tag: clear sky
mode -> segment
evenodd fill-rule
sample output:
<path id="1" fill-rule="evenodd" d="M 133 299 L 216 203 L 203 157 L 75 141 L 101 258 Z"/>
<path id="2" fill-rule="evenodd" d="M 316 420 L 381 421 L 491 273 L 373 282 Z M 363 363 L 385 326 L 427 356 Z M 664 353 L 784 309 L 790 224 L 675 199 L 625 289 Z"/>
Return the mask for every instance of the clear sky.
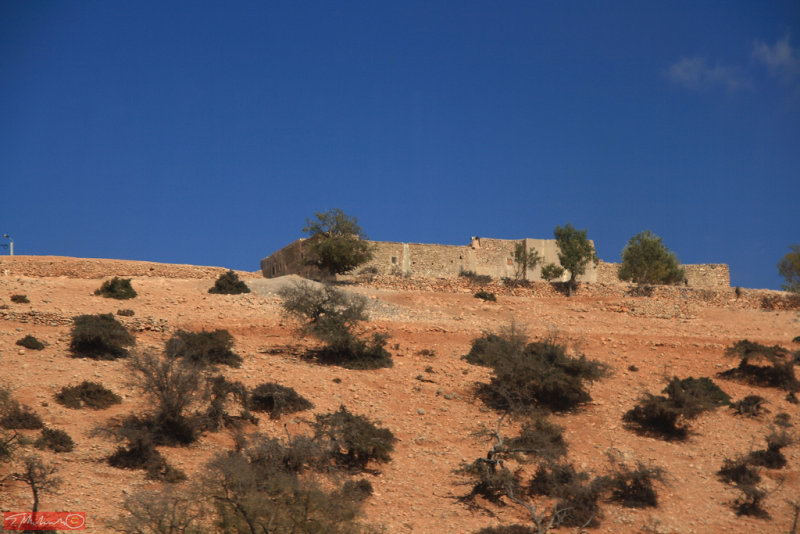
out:
<path id="1" fill-rule="evenodd" d="M 627 239 L 646 228 L 661 236 L 683 263 L 729 263 L 734 287 L 780 288 L 776 264 L 800 235 L 800 1 L 785 1 L 377 1 L 59 1 L 3 0 L 0 4 L 0 232 L 13 236 L 17 254 L 115 258 L 221 266 L 254 271 L 263 257 L 302 235 L 306 217 L 336 206 L 355 216 L 371 239 L 465 245 L 471 236 L 502 238 L 551 238 L 556 224 L 587 228 L 602 260 L 618 261 Z"/>

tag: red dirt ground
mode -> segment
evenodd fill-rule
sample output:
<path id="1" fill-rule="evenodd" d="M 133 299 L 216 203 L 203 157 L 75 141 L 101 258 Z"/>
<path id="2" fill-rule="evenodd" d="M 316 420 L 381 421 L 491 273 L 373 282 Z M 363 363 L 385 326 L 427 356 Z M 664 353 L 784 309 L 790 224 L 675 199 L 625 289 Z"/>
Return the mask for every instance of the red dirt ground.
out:
<path id="1" fill-rule="evenodd" d="M 365 504 L 363 521 L 383 525 L 387 532 L 452 533 L 472 532 L 486 526 L 525 522 L 523 510 L 514 504 L 472 511 L 456 499 L 470 490 L 453 471 L 461 463 L 485 455 L 488 443 L 471 435 L 498 418 L 473 396 L 475 383 L 488 380 L 488 370 L 468 364 L 459 358 L 469 351 L 471 339 L 516 321 L 533 338 L 556 333 L 590 357 L 609 364 L 613 374 L 591 385 L 592 402 L 576 412 L 552 418 L 565 429 L 569 457 L 578 467 L 600 474 L 607 465 L 607 453 L 660 466 L 666 471 L 658 509 L 629 509 L 603 502 L 603 520 L 592 532 L 724 533 L 789 532 L 795 515 L 789 502 L 800 499 L 799 444 L 783 449 L 789 463 L 783 470 L 765 470 L 763 486 L 769 493 L 764 505 L 772 519 L 739 518 L 730 506 L 738 492 L 714 475 L 724 460 L 763 446 L 775 413 L 786 412 L 796 426 L 800 420 L 800 408 L 784 400 L 785 392 L 714 379 L 735 400 L 754 393 L 767 398 L 769 413 L 757 419 L 738 417 L 725 407 L 692 421 L 693 434 L 686 443 L 670 442 L 640 436 L 622 427 L 621 417 L 643 392 L 659 393 L 668 377 L 712 377 L 737 363 L 723 355 L 724 349 L 740 338 L 797 349 L 791 340 L 800 333 L 800 313 L 795 310 L 762 310 L 757 304 L 762 296 L 781 293 L 747 290 L 741 300 L 732 292 L 673 292 L 651 298 L 625 296 L 625 287 L 584 287 L 570 299 L 541 286 L 520 296 L 499 294 L 497 303 L 482 303 L 466 282 L 409 285 L 392 279 L 344 286 L 369 298 L 372 309 L 369 329 L 388 333 L 395 365 L 389 369 L 358 371 L 316 365 L 296 356 L 312 342 L 298 338 L 293 323 L 281 316 L 280 300 L 258 273 L 238 273 L 259 292 L 245 295 L 211 295 L 206 292 L 223 269 L 139 262 L 48 257 L 5 257 L 0 264 L 0 322 L 0 384 L 13 390 L 13 396 L 36 410 L 48 426 L 66 430 L 77 443 L 74 452 L 61 454 L 36 451 L 56 467 L 63 482 L 57 492 L 44 495 L 40 510 L 86 511 L 89 532 L 107 532 L 104 520 L 120 515 L 122 499 L 137 488 L 160 486 L 145 479 L 144 472 L 114 469 L 104 461 L 117 444 L 91 432 L 111 417 L 148 409 L 129 382 L 124 362 L 69 358 L 68 349 L 71 318 L 79 314 L 114 313 L 121 308 L 135 309 L 135 316 L 118 318 L 136 330 L 137 348 L 160 351 L 174 330 L 228 329 L 235 338 L 235 351 L 244 357 L 243 365 L 224 374 L 251 387 L 269 380 L 290 386 L 315 403 L 314 414 L 336 410 L 343 403 L 351 411 L 379 421 L 399 438 L 391 461 L 370 478 L 376 493 Z M 56 391 L 84 380 L 96 380 L 124 396 L 123 403 L 106 410 L 71 410 L 53 401 Z M 160 448 L 169 461 L 194 478 L 213 455 L 233 445 L 230 433 L 207 434 L 188 448 Z M 92 295 L 102 281 L 116 275 L 130 277 L 139 297 L 122 302 Z M 27 487 L 13 480 L 0 484 L 0 509 L 26 510 L 32 501 Z M 277 422 L 265 417 L 248 430 L 283 436 L 285 422 L 294 434 L 305 429 L 300 420 L 287 415 Z M 44 351 L 32 351 L 14 344 L 28 333 L 48 343 Z M 30 304 L 11 303 L 11 294 L 26 294 Z M 0 465 L 0 478 L 13 470 L 13 465 Z"/>

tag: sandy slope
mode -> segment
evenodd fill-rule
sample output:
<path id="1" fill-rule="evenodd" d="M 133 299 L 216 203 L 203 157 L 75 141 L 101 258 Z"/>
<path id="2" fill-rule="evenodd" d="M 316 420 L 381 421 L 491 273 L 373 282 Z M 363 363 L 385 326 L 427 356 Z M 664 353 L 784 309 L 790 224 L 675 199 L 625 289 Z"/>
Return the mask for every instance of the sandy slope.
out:
<path id="1" fill-rule="evenodd" d="M 148 408 L 128 383 L 123 362 L 101 362 L 68 357 L 70 318 L 81 313 L 113 313 L 120 308 L 135 309 L 135 317 L 120 319 L 135 329 L 139 348 L 159 350 L 174 330 L 228 329 L 236 338 L 236 351 L 246 359 L 244 365 L 225 374 L 250 386 L 273 380 L 292 387 L 315 403 L 314 414 L 335 410 L 340 404 L 383 423 L 399 438 L 393 460 L 371 479 L 376 492 L 365 507 L 365 520 L 386 525 L 388 532 L 469 532 L 485 526 L 523 521 L 525 517 L 515 505 L 472 512 L 456 499 L 469 491 L 452 472 L 462 462 L 485 454 L 486 443 L 470 435 L 497 418 L 472 397 L 475 382 L 488 379 L 488 371 L 461 361 L 474 337 L 516 321 L 533 337 L 556 333 L 613 368 L 613 375 L 592 385 L 593 402 L 576 413 L 554 418 L 565 427 L 570 456 L 578 466 L 599 473 L 604 469 L 608 451 L 661 466 L 668 472 L 659 508 L 639 511 L 604 503 L 604 519 L 596 532 L 788 532 L 794 515 L 786 500 L 800 498 L 800 445 L 784 449 L 790 464 L 784 470 L 767 473 L 764 484 L 771 492 L 766 504 L 771 521 L 737 517 L 728 505 L 737 493 L 714 476 L 724 459 L 761 446 L 774 414 L 784 411 L 800 427 L 800 408 L 785 401 L 783 392 L 717 380 L 735 400 L 753 392 L 768 399 L 771 413 L 760 419 L 741 419 L 725 409 L 702 416 L 692 424 L 695 434 L 685 443 L 671 443 L 639 436 L 623 429 L 620 418 L 642 392 L 659 392 L 666 377 L 710 376 L 734 364 L 723 356 L 724 348 L 740 338 L 787 346 L 800 332 L 799 311 L 765 311 L 737 300 L 734 295 L 631 298 L 618 288 L 596 288 L 569 299 L 543 288 L 524 296 L 500 295 L 497 303 L 481 303 L 464 284 L 426 289 L 404 289 L 402 283 L 353 284 L 346 288 L 370 297 L 373 329 L 390 333 L 394 368 L 362 372 L 315 365 L 296 356 L 310 341 L 297 338 L 291 323 L 282 318 L 273 282 L 257 278 L 257 273 L 241 273 L 257 292 L 239 296 L 208 295 L 207 291 L 222 269 L 134 262 L 47 257 L 17 257 L 0 261 L 0 313 L 0 383 L 10 386 L 19 400 L 32 406 L 50 426 L 66 430 L 78 444 L 73 454 L 41 453 L 58 467 L 64 481 L 58 493 L 44 496 L 42 509 L 87 511 L 90 532 L 108 531 L 101 521 L 119 514 L 118 506 L 128 491 L 157 484 L 145 480 L 143 472 L 113 469 L 103 461 L 116 444 L 91 432 L 110 417 Z M 124 395 L 123 404 L 100 412 L 70 410 L 52 401 L 56 390 L 85 379 L 98 381 Z M 192 477 L 214 453 L 232 445 L 229 434 L 207 434 L 189 448 L 162 448 L 165 456 Z M 102 277 L 131 276 L 139 297 L 123 302 L 92 296 Z M 31 501 L 27 488 L 11 480 L 0 486 L 0 509 L 25 509 Z M 289 416 L 275 423 L 264 417 L 256 430 L 282 436 L 286 422 L 292 432 L 303 432 L 303 423 Z M 14 343 L 28 333 L 50 344 L 43 352 L 23 349 Z M 11 304 L 9 296 L 18 293 L 27 294 L 31 304 Z"/>

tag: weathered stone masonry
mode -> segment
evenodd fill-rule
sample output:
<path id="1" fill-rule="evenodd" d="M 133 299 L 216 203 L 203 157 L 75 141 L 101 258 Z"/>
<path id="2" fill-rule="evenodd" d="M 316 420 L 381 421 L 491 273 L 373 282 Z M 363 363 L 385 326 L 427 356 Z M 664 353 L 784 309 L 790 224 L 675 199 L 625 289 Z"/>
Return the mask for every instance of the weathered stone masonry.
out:
<path id="1" fill-rule="evenodd" d="M 453 278 L 465 270 L 497 279 L 514 277 L 516 267 L 513 260 L 514 247 L 522 242 L 527 250 L 537 250 L 543 260 L 536 268 L 525 274 L 525 279 L 532 281 L 541 281 L 541 266 L 548 263 L 559 264 L 557 243 L 554 239 L 535 239 L 507 240 L 475 237 L 470 244 L 465 246 L 391 242 L 372 242 L 375 247 L 373 259 L 357 270 L 369 269 L 378 274 L 391 274 L 427 278 Z M 262 274 L 268 278 L 292 274 L 315 278 L 320 274 L 317 268 L 305 264 L 304 239 L 300 239 L 277 251 L 261 261 Z M 699 265 L 684 265 L 687 286 L 701 288 L 730 288 L 729 268 L 724 264 L 703 264 Z M 617 274 L 618 264 L 600 261 L 597 267 L 590 263 L 585 274 L 577 279 L 582 282 L 620 284 Z M 565 273 L 563 280 L 569 278 Z"/>
<path id="2" fill-rule="evenodd" d="M 369 269 L 379 274 L 393 274 L 411 276 L 439 278 L 455 277 L 465 270 L 498 279 L 506 277 L 514 278 L 516 267 L 513 260 L 514 247 L 523 242 L 527 251 L 535 248 L 544 259 L 536 268 L 525 273 L 525 279 L 532 281 L 540 280 L 541 265 L 548 263 L 558 263 L 558 250 L 555 240 L 528 239 L 516 240 L 506 240 L 474 237 L 470 244 L 465 246 L 392 242 L 372 242 L 375 247 L 373 259 L 358 270 Z M 290 274 L 312 277 L 319 275 L 318 269 L 305 264 L 304 240 L 300 239 L 274 253 L 261 261 L 262 273 L 268 278 Z M 584 282 L 593 282 L 597 279 L 594 265 L 590 264 L 586 273 L 578 279 Z"/>

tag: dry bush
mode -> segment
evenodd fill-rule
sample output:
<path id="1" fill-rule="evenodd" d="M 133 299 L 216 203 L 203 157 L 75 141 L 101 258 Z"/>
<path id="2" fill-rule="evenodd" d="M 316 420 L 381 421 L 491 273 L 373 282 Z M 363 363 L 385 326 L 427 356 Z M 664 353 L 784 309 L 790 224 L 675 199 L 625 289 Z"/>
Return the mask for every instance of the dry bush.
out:
<path id="1" fill-rule="evenodd" d="M 155 411 L 141 416 L 133 416 L 126 419 L 121 427 L 123 431 L 127 428 L 133 431 L 143 431 L 149 434 L 156 445 L 188 444 L 194 442 L 199 436 L 204 424 L 202 419 L 187 412 L 189 408 L 204 397 L 203 378 L 199 368 L 189 365 L 182 365 L 180 361 L 173 357 L 160 357 L 147 353 L 136 353 L 129 359 L 128 366 L 132 373 L 134 383 L 149 399 Z"/>
<path id="2" fill-rule="evenodd" d="M 16 342 L 16 345 L 24 347 L 33 350 L 43 350 L 46 345 L 35 337 L 31 335 L 27 335 Z"/>
<path id="3" fill-rule="evenodd" d="M 212 431 L 216 431 L 223 426 L 228 427 L 237 427 L 244 422 L 257 423 L 258 419 L 250 413 L 250 402 L 247 388 L 240 381 L 230 381 L 220 374 L 207 380 L 210 392 L 209 404 L 205 413 L 206 424 L 205 428 Z M 228 412 L 231 404 L 237 404 L 241 407 L 239 415 L 232 415 Z"/>
<path id="4" fill-rule="evenodd" d="M 495 503 L 501 503 L 503 497 L 520 493 L 520 472 L 513 472 L 503 465 L 500 460 L 479 458 L 471 463 L 463 465 L 454 472 L 470 479 L 471 492 L 465 496 L 461 497 L 461 501 L 468 502 L 473 500 L 477 495 Z"/>
<path id="5" fill-rule="evenodd" d="M 385 348 L 389 336 L 375 332 L 371 337 L 366 338 L 358 332 L 358 324 L 368 319 L 366 311 L 366 299 L 361 296 L 350 295 L 328 286 L 317 289 L 308 284 L 302 283 L 281 290 L 279 294 L 283 300 L 282 305 L 285 313 L 304 322 L 302 332 L 313 336 L 325 343 L 323 347 L 310 353 L 321 363 L 337 365 L 351 369 L 373 369 L 393 366 L 391 356 Z"/>
<path id="6" fill-rule="evenodd" d="M 43 429 L 44 425 L 40 416 L 33 411 L 30 407 L 23 405 L 13 399 L 9 399 L 1 406 L 2 410 L 0 413 L 0 427 L 6 429 L 33 430 Z"/>
<path id="7" fill-rule="evenodd" d="M 170 465 L 163 456 L 159 453 L 149 435 L 145 432 L 140 432 L 137 437 L 131 436 L 126 446 L 119 446 L 112 455 L 108 457 L 108 462 L 111 466 L 123 469 L 141 469 L 146 471 L 147 478 L 153 480 L 159 480 L 172 483 L 181 482 L 187 478 L 184 472 Z"/>
<path id="8" fill-rule="evenodd" d="M 131 284 L 131 279 L 122 279 L 115 276 L 112 280 L 108 280 L 103 283 L 100 288 L 95 291 L 93 295 L 109 298 L 113 298 L 119 300 L 123 300 L 135 298 L 137 295 Z"/>
<path id="9" fill-rule="evenodd" d="M 166 344 L 165 352 L 168 358 L 173 359 L 179 358 L 201 367 L 219 365 L 225 365 L 233 367 L 241 367 L 242 357 L 232 352 L 233 338 L 227 330 L 219 329 L 214 331 L 189 332 L 181 330 L 177 331 Z"/>
<path id="10" fill-rule="evenodd" d="M 635 407 L 624 414 L 622 419 L 629 428 L 641 434 L 654 436 L 668 440 L 685 440 L 689 432 L 688 421 L 707 411 L 729 403 L 729 396 L 708 378 L 696 379 L 692 377 L 681 379 L 673 377 L 663 391 L 667 396 L 646 394 Z"/>
<path id="11" fill-rule="evenodd" d="M 356 521 L 362 503 L 372 492 L 371 484 L 365 480 L 348 480 L 343 483 L 335 476 L 320 481 L 315 472 L 327 472 L 330 466 L 330 450 L 325 443 L 305 436 L 290 438 L 287 442 L 259 436 L 253 446 L 246 448 L 244 444 L 235 451 L 218 455 L 208 465 L 202 481 L 202 488 L 216 509 L 215 525 L 221 532 L 290 532 L 311 534 L 320 532 L 343 533 L 375 532 Z"/>
<path id="12" fill-rule="evenodd" d="M 731 407 L 734 411 L 736 415 L 741 415 L 755 418 L 768 411 L 764 408 L 764 404 L 767 403 L 766 399 L 758 395 L 749 395 L 738 401 L 731 403 Z"/>
<path id="13" fill-rule="evenodd" d="M 392 459 L 390 455 L 394 448 L 394 444 L 397 440 L 389 429 L 379 427 L 364 416 L 351 413 L 342 405 L 337 412 L 314 416 L 316 420 L 313 425 L 316 439 L 329 441 L 333 449 L 333 453 L 338 463 L 345 466 L 362 469 L 371 461 L 381 463 L 388 462 Z"/>
<path id="14" fill-rule="evenodd" d="M 598 486 L 611 493 L 609 499 L 626 507 L 641 508 L 658 506 L 658 497 L 653 483 L 663 481 L 664 470 L 657 467 L 649 467 L 640 462 L 634 468 L 624 465 L 614 465 L 611 474 L 602 477 L 595 482 Z"/>
<path id="15" fill-rule="evenodd" d="M 107 527 L 115 531 L 133 534 L 201 534 L 207 531 L 204 527 L 207 512 L 203 499 L 194 492 L 177 491 L 171 486 L 158 490 L 138 490 L 125 497 L 123 504 L 124 514 L 108 522 Z"/>
<path id="16" fill-rule="evenodd" d="M 64 386 L 60 392 L 56 394 L 55 399 L 61 404 L 69 408 L 78 409 L 85 407 L 97 410 L 108 408 L 112 405 L 121 403 L 121 397 L 97 382 L 85 381 L 76 386 Z"/>
<path id="17" fill-rule="evenodd" d="M 464 357 L 468 362 L 489 367 L 494 371 L 490 383 L 479 386 L 479 395 L 487 405 L 498 410 L 522 413 L 527 412 L 537 406 L 556 411 L 566 411 L 592 400 L 584 384 L 598 379 L 607 372 L 606 366 L 599 362 L 587 359 L 583 354 L 569 355 L 566 346 L 554 338 L 528 344 L 525 335 L 513 325 L 499 334 L 488 334 L 475 340 L 469 353 Z"/>
<path id="18" fill-rule="evenodd" d="M 496 302 L 496 297 L 494 293 L 487 292 L 487 291 L 482 290 L 475 293 L 473 297 L 486 301 Z"/>
<path id="19" fill-rule="evenodd" d="M 240 280 L 238 276 L 233 270 L 229 270 L 219 276 L 219 277 L 215 282 L 214 286 L 209 289 L 207 293 L 216 294 L 226 294 L 233 295 L 250 293 L 250 290 L 246 283 Z"/>
<path id="20" fill-rule="evenodd" d="M 55 452 L 71 452 L 74 448 L 74 442 L 67 432 L 57 429 L 43 428 L 40 437 L 34 442 L 34 446 L 39 449 L 49 449 Z"/>
<path id="21" fill-rule="evenodd" d="M 797 356 L 786 349 L 777 345 L 768 346 L 746 340 L 741 340 L 725 350 L 725 355 L 741 360 L 737 367 L 718 374 L 724 378 L 738 380 L 755 385 L 778 388 L 793 393 L 800 390 L 800 385 L 794 373 L 794 366 L 797 361 Z M 766 362 L 766 365 L 752 364 L 753 361 Z"/>
<path id="22" fill-rule="evenodd" d="M 268 412 L 271 419 L 277 419 L 284 413 L 288 414 L 313 408 L 315 406 L 309 401 L 297 393 L 293 388 L 280 385 L 276 383 L 271 382 L 269 383 L 263 383 L 254 388 L 250 394 L 250 406 L 253 411 Z"/>
<path id="23" fill-rule="evenodd" d="M 124 347 L 132 346 L 135 342 L 134 338 L 121 323 L 116 320 L 112 314 L 98 314 L 96 315 L 81 315 L 74 318 L 74 323 L 71 333 L 70 351 L 74 357 L 86 357 L 102 360 L 112 360 L 129 356 L 128 350 Z"/>

